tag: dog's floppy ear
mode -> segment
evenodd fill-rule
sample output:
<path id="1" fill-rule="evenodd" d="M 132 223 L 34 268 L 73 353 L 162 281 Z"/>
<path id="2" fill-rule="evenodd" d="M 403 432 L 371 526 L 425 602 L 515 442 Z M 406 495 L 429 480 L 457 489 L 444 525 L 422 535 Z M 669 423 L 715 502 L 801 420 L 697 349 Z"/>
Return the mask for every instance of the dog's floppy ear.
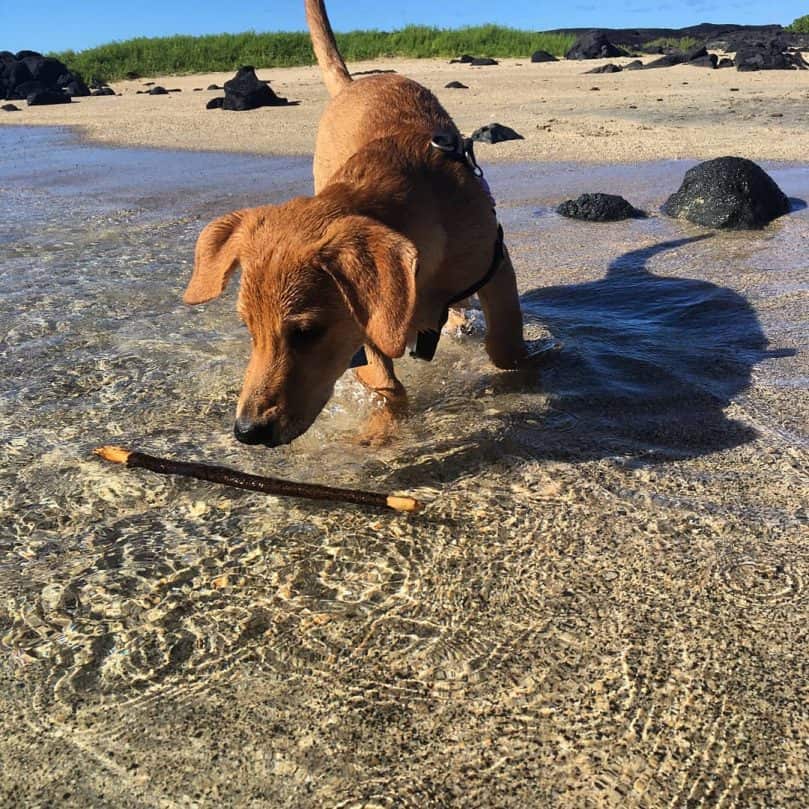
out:
<path id="1" fill-rule="evenodd" d="M 342 216 L 328 231 L 326 247 L 321 252 L 323 269 L 333 278 L 354 317 L 372 344 L 390 358 L 401 357 L 405 350 L 407 334 L 414 311 L 416 294 L 417 249 L 409 239 L 375 220 L 361 216 Z"/>
<path id="2" fill-rule="evenodd" d="M 188 304 L 199 304 L 212 300 L 221 294 L 239 261 L 239 252 L 241 240 L 241 231 L 245 211 L 235 211 L 208 224 L 201 233 L 196 243 L 194 271 L 183 296 L 183 301 Z"/>

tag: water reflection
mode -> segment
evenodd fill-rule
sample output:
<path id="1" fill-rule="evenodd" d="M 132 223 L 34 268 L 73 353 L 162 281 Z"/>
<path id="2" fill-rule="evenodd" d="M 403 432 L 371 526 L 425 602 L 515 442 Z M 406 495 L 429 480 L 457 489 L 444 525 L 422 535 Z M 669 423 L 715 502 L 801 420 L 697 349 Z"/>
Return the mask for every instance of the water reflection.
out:
<path id="1" fill-rule="evenodd" d="M 621 455 L 653 460 L 693 457 L 738 446 L 756 437 L 754 429 L 725 415 L 730 401 L 750 386 L 753 367 L 763 359 L 795 355 L 795 350 L 771 351 L 755 310 L 745 296 L 729 288 L 693 278 L 655 275 L 647 268 L 652 257 L 712 237 L 708 234 L 662 242 L 622 254 L 610 263 L 603 278 L 586 283 L 544 287 L 527 291 L 522 297 L 527 323 L 540 322 L 565 343 L 565 349 L 553 365 L 537 373 L 500 374 L 484 379 L 480 386 L 499 396 L 517 395 L 518 406 L 501 414 L 499 429 L 490 428 L 441 443 L 437 455 L 463 445 L 468 448 L 452 455 L 453 467 L 459 475 L 486 465 L 493 456 L 484 449 L 493 443 L 494 456 L 507 452 L 538 459 L 593 459 Z"/>

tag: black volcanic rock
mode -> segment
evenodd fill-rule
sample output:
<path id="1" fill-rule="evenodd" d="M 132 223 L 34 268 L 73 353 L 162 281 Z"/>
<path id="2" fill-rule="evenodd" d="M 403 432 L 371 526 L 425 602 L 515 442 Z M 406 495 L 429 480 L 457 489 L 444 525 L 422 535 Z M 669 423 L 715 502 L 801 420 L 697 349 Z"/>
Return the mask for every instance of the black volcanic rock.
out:
<path id="1" fill-rule="evenodd" d="M 645 65 L 645 69 L 652 69 L 668 67 L 685 63 L 686 59 L 685 55 L 681 52 L 671 52 L 673 53 L 666 54 L 655 60 Z"/>
<path id="2" fill-rule="evenodd" d="M 29 106 L 33 106 L 48 105 L 70 103 L 72 98 L 59 90 L 44 89 L 35 91 L 27 95 L 26 99 Z"/>
<path id="3" fill-rule="evenodd" d="M 467 54 L 465 54 L 458 58 L 450 60 L 450 64 L 468 64 L 474 66 L 480 66 L 495 65 L 499 64 L 497 60 L 486 57 L 477 57 Z"/>
<path id="4" fill-rule="evenodd" d="M 558 213 L 566 217 L 595 222 L 607 222 L 642 217 L 646 216 L 643 212 L 635 208 L 621 196 L 602 193 L 584 193 L 574 200 L 568 200 L 560 204 L 556 209 Z"/>
<path id="5" fill-rule="evenodd" d="M 165 95 L 169 93 L 164 87 L 159 85 L 155 85 L 148 90 L 148 95 Z"/>
<path id="6" fill-rule="evenodd" d="M 222 109 L 224 104 L 225 98 L 223 97 L 214 97 L 209 100 L 206 105 L 206 109 Z"/>
<path id="7" fill-rule="evenodd" d="M 90 95 L 90 90 L 78 74 L 72 74 L 73 78 L 67 81 L 65 84 L 61 85 L 63 92 L 73 97 L 84 97 Z"/>
<path id="8" fill-rule="evenodd" d="M 3 104 L 0 109 L 7 112 L 20 111 L 20 108 L 15 105 L 11 103 Z"/>
<path id="9" fill-rule="evenodd" d="M 621 57 L 629 54 L 612 44 L 604 31 L 594 30 L 582 35 L 565 54 L 565 59 L 588 59 Z"/>
<path id="10" fill-rule="evenodd" d="M 688 170 L 680 189 L 668 199 L 662 207 L 663 212 L 673 217 L 682 218 L 706 227 L 725 229 L 751 229 L 760 227 L 790 211 L 789 200 L 766 172 L 750 160 L 737 157 L 723 157 L 704 162 Z"/>
<path id="11" fill-rule="evenodd" d="M 552 62 L 559 61 L 556 57 L 546 51 L 540 50 L 536 50 L 531 56 L 531 62 L 533 63 Z"/>
<path id="12" fill-rule="evenodd" d="M 641 60 L 637 59 L 630 62 L 623 67 L 624 70 L 634 70 L 643 69 L 644 66 Z"/>
<path id="13" fill-rule="evenodd" d="M 734 60 L 727 57 L 722 57 L 719 61 L 716 68 L 723 68 L 734 67 Z"/>
<path id="14" fill-rule="evenodd" d="M 622 68 L 618 65 L 611 63 L 603 65 L 584 72 L 587 74 L 607 74 L 621 72 Z"/>
<path id="15" fill-rule="evenodd" d="M 468 89 L 468 86 L 458 81 L 451 81 L 445 85 L 445 88 L 450 89 Z"/>
<path id="16" fill-rule="evenodd" d="M 789 45 L 809 49 L 809 36 L 787 31 L 780 25 L 770 25 L 750 26 L 734 24 L 719 24 L 704 23 L 677 29 L 667 28 L 601 28 L 611 42 L 618 43 L 633 51 L 645 50 L 656 53 L 665 52 L 657 43 L 652 49 L 648 47 L 651 42 L 662 39 L 675 40 L 690 38 L 712 50 L 736 51 L 740 43 L 765 40 L 777 36 L 782 36 Z M 567 28 L 546 32 L 572 34 L 580 37 L 593 29 L 583 28 L 573 29 Z"/>
<path id="17" fill-rule="evenodd" d="M 482 126 L 473 132 L 471 139 L 474 141 L 495 144 L 503 141 L 519 139 L 525 138 L 514 130 L 498 123 L 493 123 Z"/>
<path id="18" fill-rule="evenodd" d="M 115 96 L 115 91 L 111 88 L 109 86 L 105 86 L 91 91 L 91 96 Z"/>
<path id="19" fill-rule="evenodd" d="M 58 60 L 50 57 L 32 56 L 28 56 L 23 60 L 31 72 L 33 78 L 41 82 L 47 87 L 53 87 L 57 85 L 60 77 L 69 72 L 66 66 Z"/>
<path id="20" fill-rule="evenodd" d="M 0 98 L 25 98 L 16 92 L 17 87 L 33 80 L 30 71 L 24 62 L 19 62 L 13 58 L 9 61 L 4 61 L 0 66 Z"/>
<path id="21" fill-rule="evenodd" d="M 714 54 L 707 54 L 707 55 L 694 59 L 688 61 L 687 64 L 691 66 L 713 69 L 717 67 L 718 57 Z"/>
<path id="22" fill-rule="evenodd" d="M 43 91 L 47 89 L 40 81 L 31 80 L 17 85 L 15 89 L 15 98 L 26 99 L 30 94 Z"/>
<path id="23" fill-rule="evenodd" d="M 700 46 L 697 46 L 685 52 L 685 61 L 690 62 L 708 56 L 708 52 L 705 46 L 704 45 Z"/>
<path id="24" fill-rule="evenodd" d="M 211 85 L 207 86 L 206 90 L 210 91 L 219 90 L 223 89 L 224 88 L 216 84 L 209 84 Z"/>
<path id="25" fill-rule="evenodd" d="M 266 82 L 258 79 L 252 66 L 245 66 L 239 69 L 235 77 L 224 84 L 225 96 L 223 110 L 244 111 L 264 106 L 282 106 L 288 103 L 287 99 L 276 95 Z"/>
<path id="26" fill-rule="evenodd" d="M 790 52 L 786 43 L 780 36 L 767 41 L 742 44 L 737 51 L 735 57 L 735 64 L 738 71 L 750 71 L 784 69 L 807 69 L 807 64 L 799 52 Z"/>
<path id="27" fill-rule="evenodd" d="M 13 99 L 25 99 L 33 93 L 45 91 L 66 94 L 72 96 L 85 96 L 90 94 L 79 73 L 73 72 L 61 61 L 52 57 L 46 57 L 34 51 L 20 51 L 16 55 L 4 50 L 0 55 L 0 98 Z M 65 103 L 54 101 L 50 103 Z"/>

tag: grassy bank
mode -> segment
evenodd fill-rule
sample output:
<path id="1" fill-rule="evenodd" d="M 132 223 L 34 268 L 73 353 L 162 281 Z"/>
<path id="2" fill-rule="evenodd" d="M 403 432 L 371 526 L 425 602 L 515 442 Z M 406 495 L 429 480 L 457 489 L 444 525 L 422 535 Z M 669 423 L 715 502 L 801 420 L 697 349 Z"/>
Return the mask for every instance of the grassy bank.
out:
<path id="1" fill-rule="evenodd" d="M 314 60 L 308 34 L 303 32 L 283 32 L 267 33 L 245 32 L 246 33 L 197 36 L 180 35 L 156 38 L 138 38 L 109 44 L 78 52 L 69 51 L 53 54 L 87 78 L 98 77 L 108 81 L 125 78 L 128 72 L 146 76 L 234 70 L 247 63 L 262 68 L 312 64 Z M 339 47 L 347 62 L 386 56 L 420 58 L 435 57 L 448 58 L 466 53 L 478 56 L 528 58 L 533 51 L 542 49 L 560 57 L 572 44 L 574 36 L 557 33 L 535 33 L 491 25 L 454 29 L 443 29 L 424 26 L 410 26 L 395 32 L 357 31 L 336 35 Z"/>

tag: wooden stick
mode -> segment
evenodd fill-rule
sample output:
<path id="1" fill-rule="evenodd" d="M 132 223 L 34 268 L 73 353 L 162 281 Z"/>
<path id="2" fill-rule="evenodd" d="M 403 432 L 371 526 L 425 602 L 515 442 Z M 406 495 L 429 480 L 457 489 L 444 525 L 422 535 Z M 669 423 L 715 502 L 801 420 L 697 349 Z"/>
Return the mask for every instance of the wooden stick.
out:
<path id="1" fill-rule="evenodd" d="M 161 474 L 170 474 L 196 478 L 235 487 L 277 495 L 344 502 L 377 507 L 385 507 L 400 511 L 416 511 L 422 507 L 420 502 L 410 496 L 377 493 L 312 484 L 299 483 L 282 479 L 253 475 L 225 467 L 169 460 L 114 446 L 107 445 L 94 449 L 95 453 L 106 460 L 132 468 L 139 467 Z"/>

